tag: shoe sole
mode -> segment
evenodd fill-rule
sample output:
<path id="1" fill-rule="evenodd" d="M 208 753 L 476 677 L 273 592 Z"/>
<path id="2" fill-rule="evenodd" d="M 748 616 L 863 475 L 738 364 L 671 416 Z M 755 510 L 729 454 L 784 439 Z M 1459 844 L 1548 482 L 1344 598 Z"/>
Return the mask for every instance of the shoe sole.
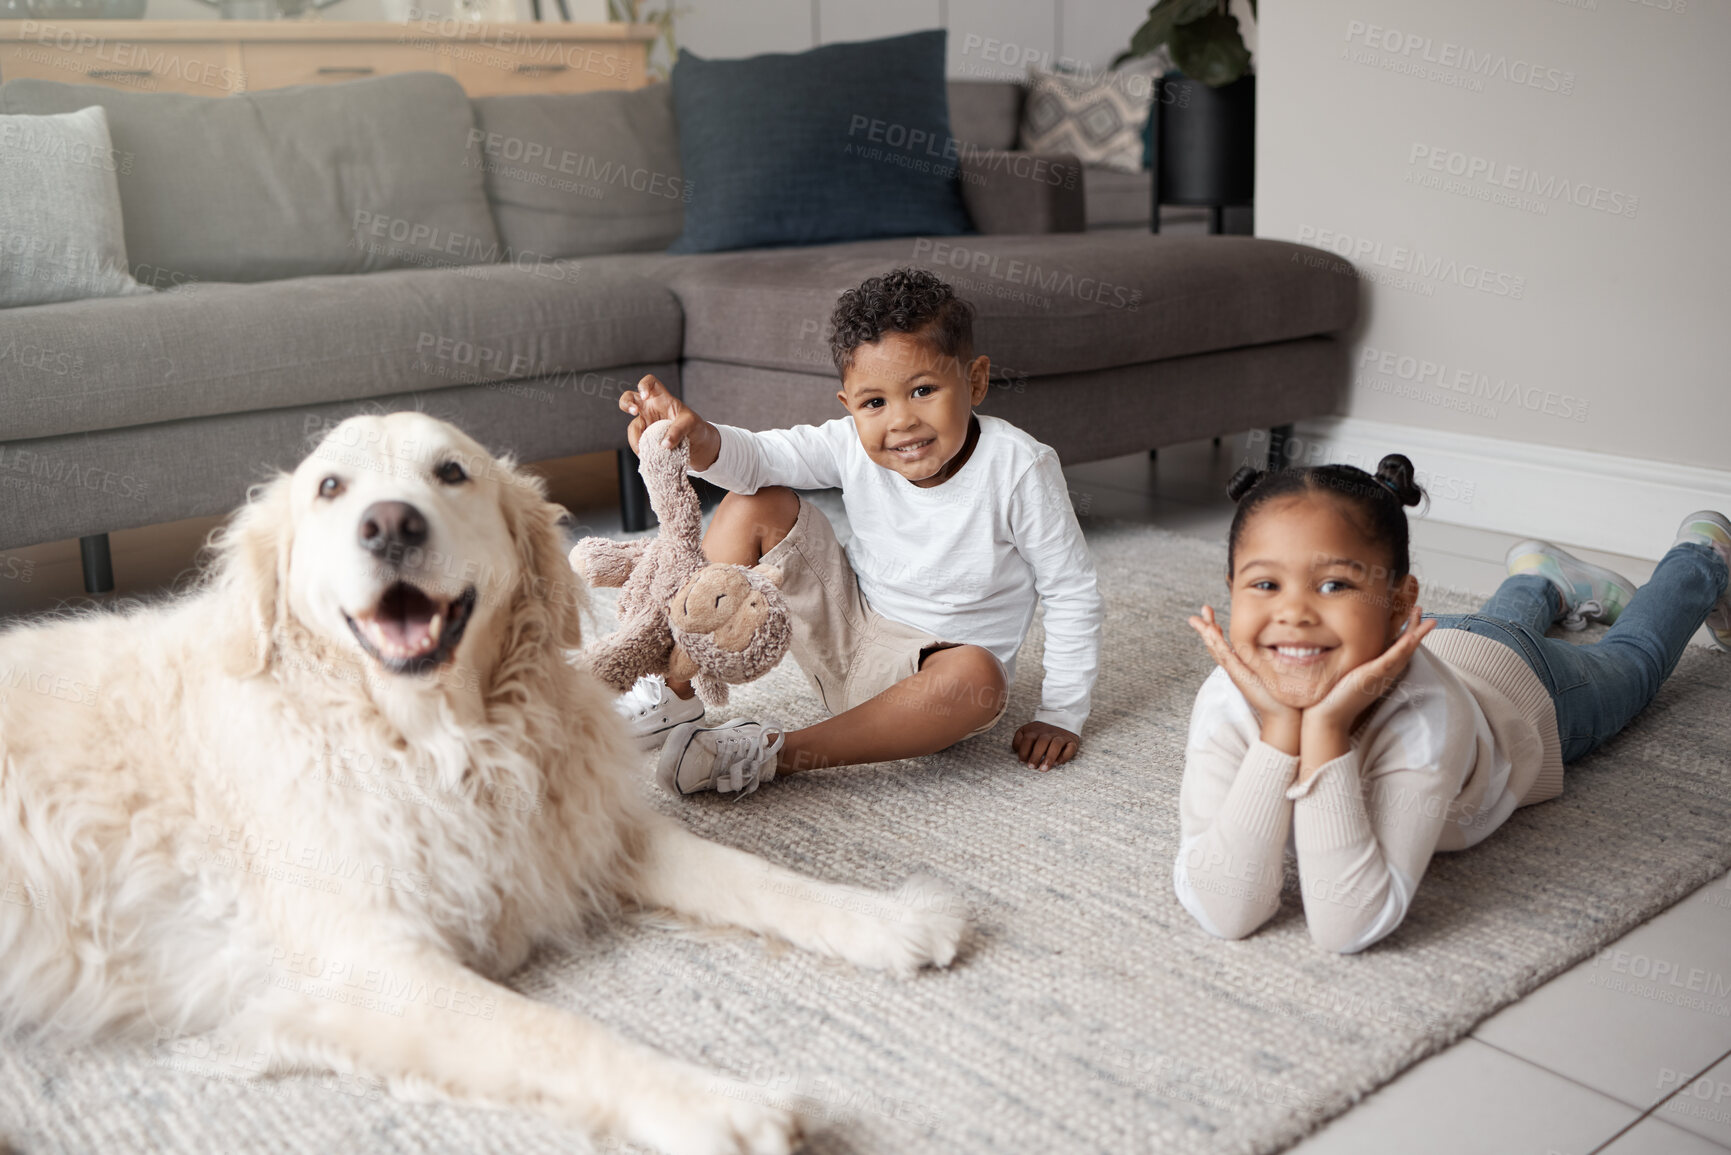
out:
<path id="1" fill-rule="evenodd" d="M 1731 651 L 1731 590 L 1727 590 L 1709 613 L 1705 623 L 1710 635 L 1723 650 Z M 1682 526 L 1697 521 L 1707 521 L 1719 526 L 1731 537 L 1731 520 L 1716 510 L 1699 510 L 1682 519 Z"/>
<path id="2" fill-rule="evenodd" d="M 1684 524 L 1696 521 L 1707 521 L 1717 524 L 1729 534 L 1731 534 L 1731 518 L 1716 510 L 1698 510 L 1682 519 Z"/>
<path id="3" fill-rule="evenodd" d="M 631 741 L 644 753 L 652 753 L 664 743 L 667 736 L 679 725 L 689 722 L 701 723 L 705 719 L 706 709 L 691 717 L 649 730 L 633 730 L 633 721 L 627 718 L 627 731 Z"/>
<path id="4" fill-rule="evenodd" d="M 657 752 L 665 743 L 668 737 L 678 726 L 687 723 L 674 723 L 666 727 L 651 731 L 640 732 L 631 736 L 632 741 L 641 754 L 650 754 Z M 699 718 L 698 723 L 703 719 Z"/>
<path id="5" fill-rule="evenodd" d="M 681 723 L 671 728 L 663 742 L 657 763 L 656 778 L 659 785 L 669 793 L 679 797 L 690 796 L 677 786 L 677 772 L 679 764 L 694 732 L 700 727 L 700 720 Z"/>
<path id="6" fill-rule="evenodd" d="M 693 716 L 677 720 L 649 730 L 631 730 L 632 722 L 627 720 L 627 728 L 633 741 L 638 743 L 646 753 L 658 747 L 677 726 L 690 722 L 700 723 L 705 720 L 707 710 L 701 710 Z"/>
<path id="7" fill-rule="evenodd" d="M 1550 543 L 1534 539 L 1530 539 L 1518 543 L 1508 551 L 1504 564 L 1511 577 L 1517 573 L 1512 568 L 1516 558 L 1529 554 L 1554 554 L 1568 557 L 1572 563 L 1584 569 L 1599 585 L 1608 586 L 1614 585 L 1626 595 L 1614 611 L 1608 615 L 1586 619 L 1613 624 L 1637 589 L 1636 584 L 1618 573 L 1580 558 Z M 1518 571 L 1524 573 L 1533 571 Z"/>
<path id="8" fill-rule="evenodd" d="M 713 777 L 704 784 L 686 792 L 678 786 L 677 777 L 679 766 L 696 732 L 700 730 L 716 731 L 757 724 L 754 720 L 740 718 L 711 727 L 702 727 L 701 720 L 683 723 L 671 730 L 663 746 L 657 762 L 656 777 L 662 788 L 677 796 L 686 797 L 703 792 L 728 793 L 719 790 Z"/>

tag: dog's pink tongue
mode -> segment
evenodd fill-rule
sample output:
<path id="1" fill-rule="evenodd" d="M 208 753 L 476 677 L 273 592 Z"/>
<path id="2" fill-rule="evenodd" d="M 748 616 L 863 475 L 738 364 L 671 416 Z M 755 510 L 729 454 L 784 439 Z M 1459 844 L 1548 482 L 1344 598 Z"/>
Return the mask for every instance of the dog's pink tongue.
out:
<path id="1" fill-rule="evenodd" d="M 399 585 L 386 593 L 372 622 L 375 643 L 386 656 L 396 658 L 411 658 L 421 656 L 437 648 L 443 620 L 431 599 L 409 586 Z"/>
<path id="2" fill-rule="evenodd" d="M 393 656 L 419 656 L 433 649 L 438 644 L 426 621 L 411 622 L 402 620 L 382 619 L 379 624 L 379 635 L 387 644 L 389 653 Z"/>

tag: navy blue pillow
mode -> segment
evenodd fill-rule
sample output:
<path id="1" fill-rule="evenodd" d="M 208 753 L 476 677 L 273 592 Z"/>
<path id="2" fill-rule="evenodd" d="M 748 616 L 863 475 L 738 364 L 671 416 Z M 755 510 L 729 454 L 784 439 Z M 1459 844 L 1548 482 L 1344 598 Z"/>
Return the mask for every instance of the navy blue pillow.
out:
<path id="1" fill-rule="evenodd" d="M 683 178 L 692 195 L 685 207 L 684 230 L 668 251 L 690 253 L 766 246 L 812 244 L 885 236 L 952 235 L 971 230 L 957 176 L 957 145 L 950 136 L 945 76 L 946 32 L 937 30 L 866 42 L 829 45 L 798 54 L 770 54 L 739 60 L 706 60 L 681 49 L 672 77 Z"/>

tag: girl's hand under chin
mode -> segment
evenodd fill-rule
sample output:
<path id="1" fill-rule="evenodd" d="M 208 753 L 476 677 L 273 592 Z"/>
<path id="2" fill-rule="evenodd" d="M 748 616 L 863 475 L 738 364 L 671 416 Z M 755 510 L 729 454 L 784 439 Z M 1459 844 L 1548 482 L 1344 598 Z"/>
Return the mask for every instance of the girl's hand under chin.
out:
<path id="1" fill-rule="evenodd" d="M 1281 703 L 1269 688 L 1235 651 L 1217 623 L 1211 606 L 1203 606 L 1201 616 L 1192 615 L 1187 621 L 1199 635 L 1212 656 L 1255 710 L 1262 724 L 1261 741 L 1287 754 L 1297 756 L 1300 752 L 1302 715 L 1299 710 Z"/>
<path id="2" fill-rule="evenodd" d="M 1304 711 L 1306 721 L 1344 726 L 1349 731 L 1362 713 L 1377 702 L 1405 670 L 1418 646 L 1435 626 L 1435 620 L 1421 620 L 1421 608 L 1415 604 L 1409 612 L 1404 630 L 1382 654 L 1343 674 L 1322 700 Z"/>
<path id="3" fill-rule="evenodd" d="M 1382 654 L 1343 674 L 1322 700 L 1302 712 L 1301 743 L 1303 758 L 1301 781 L 1308 780 L 1314 770 L 1349 751 L 1351 730 L 1361 715 L 1378 702 L 1405 670 L 1418 646 L 1435 626 L 1435 620 L 1421 620 L 1421 608 L 1415 604 L 1409 612 L 1405 629 Z"/>

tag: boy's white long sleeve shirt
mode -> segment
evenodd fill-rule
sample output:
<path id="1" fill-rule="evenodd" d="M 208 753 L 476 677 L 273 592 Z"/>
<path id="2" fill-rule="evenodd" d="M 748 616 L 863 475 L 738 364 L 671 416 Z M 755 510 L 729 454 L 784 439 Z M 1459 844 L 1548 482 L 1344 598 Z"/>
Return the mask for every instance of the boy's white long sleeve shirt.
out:
<path id="1" fill-rule="evenodd" d="M 1055 452 L 1004 420 L 976 414 L 981 433 L 971 457 L 957 473 L 939 486 L 922 488 L 869 459 L 850 416 L 820 425 L 754 432 L 720 424 L 721 452 L 711 467 L 694 475 L 743 495 L 774 484 L 799 489 L 840 488 L 852 535 L 845 548 L 865 601 L 880 615 L 949 641 L 978 645 L 992 652 L 1014 677 L 1015 659 L 1040 601 L 1045 605 L 1045 675 L 1037 720 L 1080 734 L 1097 676 L 1103 609 L 1093 562 L 1084 542 Z"/>

